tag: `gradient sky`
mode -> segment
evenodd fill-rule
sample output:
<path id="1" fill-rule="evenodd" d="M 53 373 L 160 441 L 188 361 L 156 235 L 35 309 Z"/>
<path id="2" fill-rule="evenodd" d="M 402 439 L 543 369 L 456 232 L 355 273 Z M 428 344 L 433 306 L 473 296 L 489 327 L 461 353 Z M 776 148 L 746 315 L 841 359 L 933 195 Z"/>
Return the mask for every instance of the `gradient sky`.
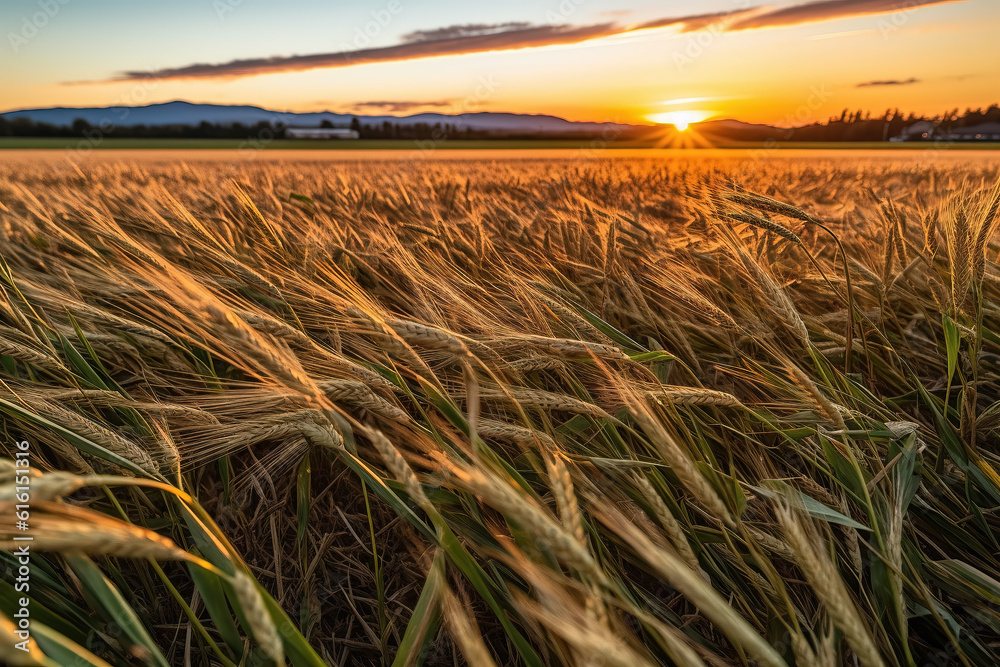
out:
<path id="1" fill-rule="evenodd" d="M 115 0 L 4 0 L 0 5 L 0 110 L 55 106 L 141 105 L 171 100 L 256 105 L 283 111 L 327 110 L 360 114 L 486 111 L 556 114 L 574 120 L 645 122 L 650 114 L 691 110 L 755 122 L 793 125 L 827 118 L 845 108 L 864 108 L 880 114 L 887 106 L 927 114 L 1000 102 L 1000 1 L 984 0 L 706 0 L 702 2 L 671 0 L 508 0 L 485 3 L 445 0 L 368 0 L 348 3 L 313 0 L 172 0 L 168 3 Z"/>

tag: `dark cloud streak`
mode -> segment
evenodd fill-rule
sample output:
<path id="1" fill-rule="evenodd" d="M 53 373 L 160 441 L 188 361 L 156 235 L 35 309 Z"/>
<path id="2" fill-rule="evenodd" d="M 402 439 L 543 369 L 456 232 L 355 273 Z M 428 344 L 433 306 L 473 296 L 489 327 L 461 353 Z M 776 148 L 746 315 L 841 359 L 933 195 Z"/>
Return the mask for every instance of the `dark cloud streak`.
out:
<path id="1" fill-rule="evenodd" d="M 856 88 L 891 86 L 899 86 L 915 84 L 921 81 L 920 79 L 913 77 L 908 79 L 898 80 L 876 80 L 864 82 L 856 84 Z"/>
<path id="2" fill-rule="evenodd" d="M 738 30 L 776 27 L 859 16 L 909 11 L 922 7 L 966 1 L 964 0 L 819 0 L 768 12 L 743 19 L 730 26 L 729 30 Z"/>
<path id="3" fill-rule="evenodd" d="M 348 107 L 353 110 L 363 110 L 378 109 L 391 113 L 406 112 L 418 108 L 441 108 L 450 106 L 455 102 L 452 100 L 436 100 L 432 101 L 372 101 L 358 102 Z"/>
<path id="4" fill-rule="evenodd" d="M 152 72 L 154 79 L 230 78 L 322 68 L 331 68 L 432 57 L 511 50 L 544 46 L 573 44 L 602 37 L 655 28 L 678 27 L 682 33 L 703 30 L 730 31 L 783 26 L 857 16 L 907 11 L 920 7 L 967 1 L 961 0 L 818 0 L 808 3 L 771 11 L 762 7 L 726 12 L 707 13 L 661 19 L 630 25 L 603 23 L 580 26 L 558 25 L 534 25 L 524 22 L 509 22 L 497 24 L 464 24 L 407 33 L 399 45 L 315 54 L 243 59 L 217 64 L 202 63 Z M 150 78 L 151 73 L 143 71 L 127 71 L 112 80 L 140 80 Z"/>
<path id="5" fill-rule="evenodd" d="M 532 28 L 530 22 L 508 22 L 499 24 L 470 24 L 456 25 L 429 30 L 418 30 L 403 35 L 401 39 L 403 43 L 409 43 L 444 40 L 465 37 L 472 37 L 481 36 L 503 32 L 510 32 Z"/>
<path id="6" fill-rule="evenodd" d="M 390 46 L 320 54 L 236 60 L 220 64 L 196 64 L 184 67 L 160 70 L 153 74 L 158 79 L 224 78 L 323 68 L 330 68 L 431 57 L 517 49 L 558 44 L 572 44 L 618 32 L 614 24 L 607 23 L 577 27 L 549 25 L 507 30 L 491 33 L 441 39 L 426 39 Z M 123 73 L 119 80 L 130 80 L 148 77 L 149 72 L 130 72 Z"/>

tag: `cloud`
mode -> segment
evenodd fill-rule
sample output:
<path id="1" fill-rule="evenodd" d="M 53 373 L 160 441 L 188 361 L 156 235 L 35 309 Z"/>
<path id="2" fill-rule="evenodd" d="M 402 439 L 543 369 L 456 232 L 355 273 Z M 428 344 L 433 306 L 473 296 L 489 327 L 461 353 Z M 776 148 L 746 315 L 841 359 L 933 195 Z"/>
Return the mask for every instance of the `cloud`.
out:
<path id="1" fill-rule="evenodd" d="M 912 77 L 911 78 L 902 80 L 876 80 L 859 83 L 854 87 L 860 88 L 869 87 L 892 86 L 911 85 L 920 82 L 920 79 Z"/>
<path id="2" fill-rule="evenodd" d="M 607 23 L 582 26 L 532 25 L 517 23 L 507 23 L 490 27 L 485 25 L 472 26 L 475 30 L 470 34 L 469 25 L 408 33 L 409 41 L 397 45 L 308 55 L 283 56 L 235 60 L 219 64 L 197 64 L 154 72 L 155 79 L 226 78 L 323 68 L 330 68 L 440 56 L 518 49 L 559 44 L 571 44 L 619 32 L 613 23 Z M 148 78 L 149 72 L 126 71 L 116 80 L 130 80 Z"/>
<path id="3" fill-rule="evenodd" d="M 423 42 L 445 40 L 466 37 L 473 37 L 528 29 L 533 26 L 528 22 L 507 22 L 498 24 L 468 24 L 456 25 L 429 30 L 419 30 L 404 34 L 401 39 L 405 43 Z"/>
<path id="4" fill-rule="evenodd" d="M 704 29 L 713 26 L 723 30 L 730 28 L 728 22 L 745 15 L 755 13 L 757 9 L 745 9 L 732 11 L 708 13 L 659 19 L 651 21 L 631 27 L 630 30 L 645 29 L 679 26 L 682 32 L 691 32 Z"/>
<path id="5" fill-rule="evenodd" d="M 450 106 L 455 102 L 452 100 L 436 100 L 432 101 L 368 101 L 355 103 L 349 107 L 352 110 L 364 111 L 375 109 L 391 113 L 405 112 L 418 108 L 441 108 Z"/>
<path id="6" fill-rule="evenodd" d="M 729 30 L 738 30 L 774 27 L 868 15 L 909 11 L 921 7 L 967 1 L 965 0 L 819 0 L 767 12 L 742 19 L 731 26 Z"/>
<path id="7" fill-rule="evenodd" d="M 401 43 L 397 45 L 308 55 L 280 56 L 265 58 L 242 59 L 218 64 L 201 63 L 156 71 L 153 75 L 156 79 L 229 78 L 321 68 L 330 68 L 440 56 L 510 50 L 543 46 L 573 44 L 597 38 L 643 29 L 680 26 L 685 30 L 694 29 L 723 17 L 724 13 L 663 19 L 642 24 L 623 26 L 608 22 L 581 26 L 561 25 L 534 25 L 524 22 L 511 22 L 496 24 L 463 24 L 428 30 L 418 30 L 403 35 Z M 112 80 L 132 80 L 149 78 L 151 73 L 144 71 L 127 71 Z"/>
<path id="8" fill-rule="evenodd" d="M 626 25 L 609 22 L 578 26 L 566 25 L 536 25 L 519 21 L 491 24 L 461 24 L 426 30 L 413 31 L 402 36 L 401 44 L 382 47 L 351 49 L 326 53 L 243 59 L 214 64 L 200 63 L 155 71 L 126 71 L 111 81 L 157 79 L 230 78 L 322 68 L 332 68 L 433 57 L 511 50 L 545 46 L 574 44 L 598 38 L 656 28 L 677 27 L 684 33 L 713 28 L 724 31 L 781 26 L 863 15 L 903 11 L 919 7 L 965 1 L 961 0 L 818 0 L 795 6 L 773 10 L 763 7 L 724 12 L 706 13 L 658 19 L 642 23 Z"/>

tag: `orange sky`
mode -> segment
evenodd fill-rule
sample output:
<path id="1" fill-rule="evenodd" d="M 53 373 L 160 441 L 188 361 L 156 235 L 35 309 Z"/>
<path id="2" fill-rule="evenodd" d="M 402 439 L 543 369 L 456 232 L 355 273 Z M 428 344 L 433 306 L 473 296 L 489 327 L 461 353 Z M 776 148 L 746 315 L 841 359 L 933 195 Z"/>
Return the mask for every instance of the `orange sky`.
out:
<path id="1" fill-rule="evenodd" d="M 1000 68 L 996 64 L 1000 4 L 992 0 L 833 0 L 760 4 L 747 0 L 616 2 L 608 0 L 566 0 L 544 3 L 515 0 L 487 8 L 443 0 L 378 0 L 346 9 L 311 0 L 267 4 L 250 0 L 177 0 L 171 3 L 132 3 L 114 0 L 62 4 L 42 22 L 38 1 L 9 0 L 0 7 L 0 24 L 10 28 L 0 52 L 0 110 L 55 106 L 141 105 L 177 99 L 298 111 L 328 110 L 361 114 L 484 111 L 548 113 L 576 120 L 647 122 L 650 115 L 677 111 L 792 126 L 826 118 L 845 108 L 882 112 L 886 107 L 931 114 L 1000 102 Z"/>

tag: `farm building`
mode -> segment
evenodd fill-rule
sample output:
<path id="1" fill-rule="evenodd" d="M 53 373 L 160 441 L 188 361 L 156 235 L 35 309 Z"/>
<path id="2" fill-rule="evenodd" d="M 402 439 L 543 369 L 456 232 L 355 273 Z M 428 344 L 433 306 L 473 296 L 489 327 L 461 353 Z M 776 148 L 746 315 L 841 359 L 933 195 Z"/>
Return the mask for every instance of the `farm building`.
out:
<path id="1" fill-rule="evenodd" d="M 905 128 L 898 137 L 894 137 L 889 140 L 893 141 L 912 141 L 927 140 L 936 138 L 937 128 L 933 122 L 924 120 L 915 123 Z"/>
<path id="2" fill-rule="evenodd" d="M 950 141 L 1000 141 L 1000 123 L 985 123 L 979 125 L 961 128 L 955 128 L 943 132 L 943 139 Z"/>
<path id="3" fill-rule="evenodd" d="M 920 121 L 904 129 L 900 135 L 891 139 L 893 141 L 942 141 L 951 142 L 1000 141 L 1000 123 L 985 123 L 968 127 L 959 127 L 944 129 L 929 121 Z"/>
<path id="4" fill-rule="evenodd" d="M 348 128 L 297 128 L 289 127 L 285 129 L 285 138 L 292 139 L 359 139 L 360 135 L 356 130 Z"/>

